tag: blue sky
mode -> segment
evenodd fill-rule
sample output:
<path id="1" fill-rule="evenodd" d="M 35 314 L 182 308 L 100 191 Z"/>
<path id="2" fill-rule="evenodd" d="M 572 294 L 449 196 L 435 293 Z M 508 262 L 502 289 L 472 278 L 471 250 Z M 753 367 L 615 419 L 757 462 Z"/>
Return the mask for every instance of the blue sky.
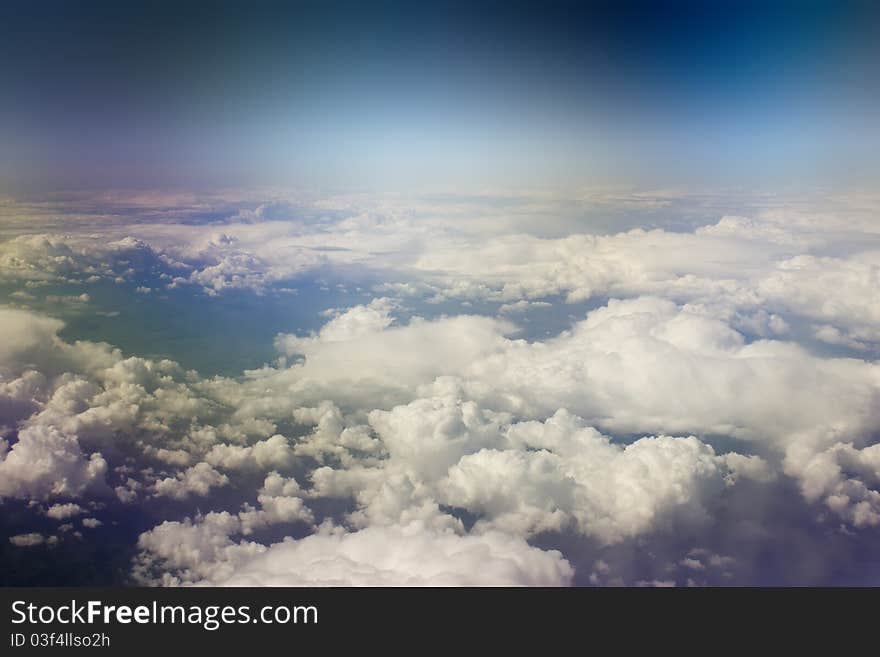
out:
<path id="1" fill-rule="evenodd" d="M 740 185 L 847 182 L 876 173 L 876 14 L 867 3 L 390 3 L 222 3 L 210 12 L 163 3 L 138 8 L 112 3 L 57 3 L 53 11 L 4 2 L 1 79 L 5 92 L 0 127 L 5 145 L 0 165 L 7 187 L 60 187 L 275 184 L 301 187 L 379 189 L 481 185 L 556 187 L 596 183 Z"/>

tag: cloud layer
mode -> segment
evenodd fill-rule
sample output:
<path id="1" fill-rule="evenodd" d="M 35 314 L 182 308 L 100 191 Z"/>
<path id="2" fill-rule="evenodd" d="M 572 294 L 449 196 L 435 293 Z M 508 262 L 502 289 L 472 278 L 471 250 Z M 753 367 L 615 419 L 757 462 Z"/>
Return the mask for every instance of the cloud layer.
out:
<path id="1" fill-rule="evenodd" d="M 293 585 L 530 585 L 674 583 L 761 583 L 763 574 L 753 555 L 785 551 L 790 536 L 832 536 L 850 551 L 873 544 L 880 521 L 880 371 L 878 367 L 880 236 L 870 201 L 842 198 L 812 207 L 776 204 L 698 222 L 701 210 L 685 204 L 681 221 L 654 228 L 644 217 L 685 202 L 673 196 L 579 199 L 578 204 L 641 216 L 647 227 L 593 234 L 565 221 L 543 232 L 510 210 L 483 203 L 343 198 L 228 205 L 212 221 L 182 223 L 156 209 L 152 221 L 94 220 L 65 234 L 15 234 L 0 243 L 0 281 L 6 294 L 0 322 L 0 499 L 25 506 L 33 520 L 9 536 L 10 549 L 40 549 L 114 530 L 114 508 L 143 512 L 154 522 L 132 545 L 131 581 L 166 584 Z M 103 341 L 69 338 L 64 319 L 114 312 L 99 302 L 105 284 L 127 290 L 147 307 L 172 290 L 220 303 L 232 292 L 259 296 L 267 309 L 295 302 L 306 285 L 343 286 L 361 300 L 326 312 L 313 332 L 294 325 L 275 337 L 276 360 L 234 376 L 208 376 L 182 367 L 171 355 L 128 354 Z M 797 562 L 789 583 L 828 581 L 839 568 L 832 552 L 817 563 Z M 573 202 L 537 196 L 524 201 L 528 216 L 556 216 Z"/>

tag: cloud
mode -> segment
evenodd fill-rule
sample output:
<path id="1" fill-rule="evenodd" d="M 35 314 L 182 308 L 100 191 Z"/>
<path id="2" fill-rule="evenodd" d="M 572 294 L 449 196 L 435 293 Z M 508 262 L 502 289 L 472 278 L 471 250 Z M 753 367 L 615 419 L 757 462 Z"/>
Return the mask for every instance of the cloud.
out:
<path id="1" fill-rule="evenodd" d="M 0 497 L 13 497 L 44 500 L 54 496 L 77 497 L 90 490 L 100 490 L 106 487 L 104 476 L 107 470 L 107 462 L 99 452 L 87 456 L 83 453 L 75 437 L 63 434 L 55 428 L 33 427 L 19 431 L 18 440 L 0 461 Z"/>
<path id="2" fill-rule="evenodd" d="M 178 500 L 183 500 L 191 495 L 195 495 L 203 497 L 207 496 L 212 488 L 226 486 L 229 482 L 228 476 L 220 473 L 206 463 L 199 463 L 174 476 L 156 481 L 154 488 L 157 496 L 165 496 Z"/>
<path id="3" fill-rule="evenodd" d="M 0 281 L 39 283 L 82 283 L 102 279 L 127 281 L 141 276 L 186 268 L 139 239 L 129 236 L 118 239 L 107 239 L 88 233 L 48 234 L 23 235 L 0 243 Z M 85 293 L 80 301 L 89 302 L 89 295 Z"/>
<path id="4" fill-rule="evenodd" d="M 363 387 L 365 397 L 374 389 L 378 395 L 408 395 L 415 386 L 432 381 L 439 374 L 464 370 L 473 361 L 490 353 L 503 345 L 503 333 L 514 330 L 512 325 L 492 318 L 464 315 L 428 321 L 415 316 L 405 325 L 394 325 L 389 315 L 391 307 L 381 299 L 366 306 L 356 306 L 334 318 L 317 334 L 307 338 L 283 335 L 276 340 L 276 345 L 285 354 L 302 356 L 305 360 L 290 372 L 299 379 L 312 380 L 318 385 L 349 390 L 355 381 Z M 360 406 L 367 400 L 355 400 Z M 425 345 L 431 345 L 430 352 L 425 350 Z"/>
<path id="5" fill-rule="evenodd" d="M 520 449 L 496 450 L 485 449 L 462 458 L 440 484 L 444 504 L 465 508 L 479 517 L 478 526 L 503 529 L 519 535 L 572 528 L 608 544 L 659 529 L 672 529 L 679 521 L 707 521 L 711 503 L 723 493 L 727 471 L 724 460 L 696 438 L 647 437 L 625 446 L 617 445 L 565 411 L 559 411 L 545 423 L 523 423 L 512 425 L 508 432 L 508 439 L 521 445 Z"/>
<path id="6" fill-rule="evenodd" d="M 538 550 L 521 539 L 498 533 L 488 533 L 478 536 L 461 536 L 451 533 L 436 533 L 419 527 L 369 528 L 356 532 L 326 529 L 300 540 L 288 540 L 268 546 L 231 542 L 224 534 L 230 527 L 229 518 L 223 517 L 201 523 L 165 524 L 140 537 L 139 545 L 148 552 L 142 558 L 147 561 L 162 560 L 164 568 L 181 573 L 200 584 L 243 586 L 522 586 L 556 586 L 568 584 L 572 575 L 572 568 L 559 552 Z M 180 582 L 166 577 L 164 583 Z"/>
<path id="7" fill-rule="evenodd" d="M 821 257 L 802 255 L 780 262 L 772 273 L 759 283 L 758 290 L 766 301 L 786 310 L 814 320 L 818 325 L 815 336 L 822 341 L 859 348 L 865 348 L 880 341 L 880 310 L 872 300 L 880 280 L 880 251 L 867 251 L 845 258 Z"/>
<path id="8" fill-rule="evenodd" d="M 62 520 L 76 516 L 85 513 L 85 509 L 79 505 L 74 503 L 67 503 L 65 504 L 52 504 L 46 511 L 46 516 L 56 520 Z"/>
<path id="9" fill-rule="evenodd" d="M 295 478 L 285 478 L 272 471 L 265 479 L 262 488 L 258 491 L 257 500 L 259 508 L 255 508 L 245 503 L 243 511 L 238 514 L 241 524 L 241 533 L 248 536 L 255 530 L 272 525 L 302 522 L 311 525 L 314 520 L 314 516 L 303 498 L 303 492 Z"/>
<path id="10" fill-rule="evenodd" d="M 610 544 L 679 524 L 704 523 L 728 486 L 742 478 L 770 482 L 776 477 L 771 464 L 784 458 L 786 474 L 802 479 L 807 502 L 820 501 L 854 526 L 870 525 L 877 506 L 873 475 L 863 466 L 814 494 L 817 466 L 809 461 L 838 444 L 840 427 L 848 423 L 854 436 L 867 436 L 874 419 L 869 401 L 877 394 L 875 366 L 855 360 L 818 358 L 790 344 L 768 340 L 751 342 L 724 322 L 666 300 L 646 297 L 607 303 L 557 337 L 533 343 L 507 337 L 508 325 L 467 316 L 396 324 L 388 318 L 391 306 L 384 300 L 337 315 L 322 332 L 297 344 L 307 356 L 292 366 L 266 370 L 245 381 L 187 379 L 175 364 L 128 357 L 100 349 L 101 368 L 85 358 L 96 345 L 67 345 L 52 334 L 44 338 L 57 354 L 47 362 L 80 370 L 55 376 L 0 468 L 28 455 L 38 437 L 51 436 L 43 473 L 19 466 L 3 494 L 37 498 L 81 495 L 104 480 L 107 460 L 97 451 L 86 457 L 80 443 L 120 450 L 113 436 L 137 429 L 141 438 L 128 446 L 173 468 L 169 476 L 148 473 L 118 488 L 127 499 L 145 484 L 158 496 L 181 501 L 230 485 L 230 474 L 300 468 L 300 457 L 335 458 L 340 466 L 319 468 L 309 475 L 314 487 L 296 495 L 258 495 L 261 507 L 245 508 L 237 519 L 244 535 L 276 522 L 314 522 L 305 499 L 352 497 L 358 507 L 346 517 L 355 527 L 392 526 L 418 520 L 435 529 L 461 531 L 462 524 L 442 508 L 461 508 L 476 516 L 475 531 L 501 531 L 523 538 L 547 531 L 574 532 Z M 624 448 L 589 425 L 616 432 L 668 431 L 730 435 L 752 443 L 763 456 L 716 452 L 696 437 L 642 437 Z M 343 376 L 335 364 L 340 346 L 371 359 L 397 354 L 393 378 L 376 361 L 363 365 L 364 376 L 380 371 L 366 395 L 356 367 Z M 361 410 L 349 417 L 328 400 L 315 407 L 295 406 L 289 398 L 311 388 Z M 484 331 L 463 330 L 471 341 L 466 361 L 448 358 L 438 343 L 457 344 L 461 334 L 449 330 L 463 322 Z M 272 431 L 285 416 L 316 429 L 295 441 Z M 788 394 L 788 405 L 799 410 L 781 421 L 775 396 L 793 380 L 812 382 Z M 414 347 L 429 343 L 436 349 L 419 361 Z M 407 395 L 412 400 L 383 410 L 382 405 Z M 518 418 L 549 418 L 546 422 L 514 421 Z M 173 429 L 179 418 L 189 430 Z M 54 475 L 68 468 L 60 483 Z"/>
<path id="11" fill-rule="evenodd" d="M 267 439 L 257 442 L 250 446 L 229 445 L 229 444 L 216 445 L 206 454 L 205 459 L 208 464 L 224 469 L 265 471 L 269 470 L 290 468 L 294 464 L 295 455 L 286 438 L 279 433 Z"/>
<path id="12" fill-rule="evenodd" d="M 406 405 L 398 406 L 389 411 L 374 410 L 370 413 L 369 421 L 387 450 L 393 463 L 401 463 L 416 476 L 422 478 L 435 478 L 444 473 L 464 455 L 499 442 L 500 421 L 505 417 L 495 417 L 470 401 L 463 401 L 448 398 L 418 399 Z"/>
<path id="13" fill-rule="evenodd" d="M 705 216 L 717 208 L 672 197 L 649 203 L 617 196 L 588 202 L 614 212 L 692 212 L 662 226 L 658 215 L 636 215 L 643 227 L 588 234 L 574 221 L 541 228 L 533 217 L 555 217 L 566 201 L 527 197 L 500 207 L 490 200 L 388 200 L 348 197 L 297 205 L 291 202 L 207 204 L 225 215 L 176 224 L 167 205 L 137 224 L 113 215 L 62 235 L 29 235 L 0 241 L 0 282 L 15 290 L 0 313 L 0 496 L 23 501 L 36 523 L 84 516 L 83 528 L 110 522 L 103 509 L 126 503 L 126 513 L 147 513 L 158 524 L 141 535 L 135 575 L 147 583 L 260 584 L 392 584 L 741 583 L 766 577 L 752 555 L 794 553 L 784 534 L 815 548 L 819 537 L 867 550 L 880 523 L 880 372 L 877 365 L 880 319 L 872 305 L 879 282 L 876 221 L 863 213 L 818 216 L 787 207 L 730 212 L 707 224 Z M 272 313 L 281 302 L 272 292 L 308 284 L 334 286 L 334 276 L 346 277 L 358 301 L 325 313 L 324 325 L 308 334 L 295 324 L 274 339 L 279 359 L 235 376 L 201 376 L 162 356 L 130 355 L 102 342 L 62 338 L 63 321 L 23 307 L 55 297 L 52 313 L 67 319 L 74 297 L 85 314 L 103 297 L 86 286 L 119 281 L 122 290 L 153 289 L 135 300 L 148 308 L 169 290 L 220 297 L 235 289 L 263 295 L 254 307 Z M 830 550 L 796 562 L 804 578 L 822 571 Z"/>
<path id="14" fill-rule="evenodd" d="M 27 363 L 35 362 L 40 363 L 55 350 L 56 334 L 64 324 L 59 320 L 15 309 L 0 307 L 0 323 L 4 330 L 4 339 L 0 345 L 0 361 L 6 375 L 15 369 L 20 369 Z"/>
<path id="15" fill-rule="evenodd" d="M 57 541 L 57 537 L 49 537 L 48 539 L 43 535 L 39 533 L 26 533 L 9 537 L 9 542 L 16 547 L 32 547 L 42 545 L 47 543 L 53 546 Z"/>

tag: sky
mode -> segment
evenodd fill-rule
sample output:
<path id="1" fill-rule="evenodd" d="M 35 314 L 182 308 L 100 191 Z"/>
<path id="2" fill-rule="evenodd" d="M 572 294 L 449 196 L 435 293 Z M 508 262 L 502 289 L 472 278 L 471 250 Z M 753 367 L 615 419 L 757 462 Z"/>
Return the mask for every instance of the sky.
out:
<path id="1" fill-rule="evenodd" d="M 876 9 L 869 3 L 638 3 L 353 3 L 212 3 L 211 7 L 180 8 L 177 3 L 8 3 L 3 7 L 1 79 L 4 90 L 0 128 L 5 146 L 0 164 L 8 188 L 197 186 L 256 184 L 394 190 L 474 186 L 573 186 L 586 179 L 603 184 L 754 186 L 760 183 L 850 183 L 877 174 Z"/>
<path id="2" fill-rule="evenodd" d="M 823 586 L 880 585 L 880 248 L 875 13 L 868 3 L 214 3 L 206 4 L 10 3 L 0 6 L 0 569 L 0 585 Z"/>

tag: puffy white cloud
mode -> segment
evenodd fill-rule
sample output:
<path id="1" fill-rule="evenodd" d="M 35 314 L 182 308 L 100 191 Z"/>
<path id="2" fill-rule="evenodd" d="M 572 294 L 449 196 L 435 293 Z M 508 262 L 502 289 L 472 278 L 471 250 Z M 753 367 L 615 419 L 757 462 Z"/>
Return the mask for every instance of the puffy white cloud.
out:
<path id="1" fill-rule="evenodd" d="M 52 504 L 46 511 L 46 515 L 51 518 L 57 520 L 62 520 L 76 516 L 85 513 L 85 509 L 79 505 L 74 503 L 67 503 L 63 504 Z"/>
<path id="2" fill-rule="evenodd" d="M 867 347 L 880 341 L 880 309 L 875 299 L 880 280 L 880 251 L 867 251 L 843 258 L 802 255 L 780 262 L 772 273 L 760 281 L 757 289 L 765 302 L 812 319 L 818 324 L 815 336 L 822 341 L 859 348 Z"/>
<path id="3" fill-rule="evenodd" d="M 791 446 L 786 456 L 785 466 L 787 471 L 800 479 L 801 488 L 806 499 L 812 502 L 821 501 L 832 511 L 854 526 L 861 527 L 880 525 L 880 493 L 877 489 L 880 484 L 880 443 L 857 449 L 852 443 L 838 442 L 822 450 L 807 439 Z"/>
<path id="4" fill-rule="evenodd" d="M 505 338 L 500 331 L 488 337 L 487 355 L 448 369 L 438 361 L 433 384 L 429 375 L 412 376 L 425 382 L 420 390 L 437 396 L 369 414 L 369 421 L 390 456 L 389 473 L 408 472 L 416 481 L 433 481 L 468 453 L 498 445 L 499 423 L 509 416 L 484 410 L 491 407 L 521 416 L 545 417 L 565 407 L 606 430 L 630 433 L 670 432 L 733 436 L 751 442 L 757 451 L 778 460 L 796 446 L 809 446 L 812 454 L 838 442 L 842 431 L 864 444 L 878 421 L 878 370 L 874 364 L 856 360 L 820 358 L 791 343 L 768 340 L 750 342 L 727 323 L 707 316 L 702 308 L 691 308 L 658 298 L 644 297 L 608 303 L 556 338 L 533 343 Z M 755 456 L 729 455 L 712 461 L 714 479 L 745 477 L 766 482 L 774 479 L 768 462 Z M 386 483 L 363 472 L 343 485 L 340 476 L 321 472 L 317 482 L 329 488 L 359 488 L 362 501 Z M 554 469 L 538 462 L 547 456 L 481 456 L 531 474 Z M 310 357 L 320 362 L 325 352 L 333 354 L 333 346 L 315 343 L 304 365 L 290 371 L 316 379 L 330 375 L 314 364 L 309 371 Z M 535 521 L 539 527 L 562 526 L 566 516 L 547 498 L 536 506 L 549 516 Z M 358 344 L 369 350 L 374 333 L 350 338 L 353 350 Z M 544 485 L 564 490 L 566 481 L 544 481 Z M 385 328 L 383 337 L 393 344 L 396 329 Z M 367 514 L 376 510 L 375 502 L 364 502 Z M 664 437 L 638 444 L 664 444 Z M 788 474 L 802 476 L 794 466 L 787 467 Z M 577 459 L 567 454 L 562 461 L 571 465 Z M 688 445 L 687 441 L 674 440 L 671 445 Z M 523 496 L 531 488 L 520 486 Z"/>
<path id="5" fill-rule="evenodd" d="M 695 438 L 649 437 L 621 446 L 566 411 L 559 411 L 545 422 L 510 423 L 507 416 L 486 413 L 473 403 L 450 398 L 421 399 L 388 411 L 374 411 L 370 419 L 386 449 L 389 458 L 345 469 L 321 468 L 313 472 L 313 496 L 354 497 L 360 507 L 349 519 L 359 526 L 391 525 L 419 520 L 437 527 L 461 527 L 457 520 L 441 511 L 441 506 L 465 509 L 476 518 L 475 531 L 501 530 L 521 537 L 548 531 L 575 531 L 607 544 L 681 523 L 700 523 L 709 519 L 711 507 L 738 476 L 759 480 L 767 464 L 756 456 L 716 455 L 712 448 Z"/>
<path id="6" fill-rule="evenodd" d="M 392 325 L 389 308 L 385 303 L 352 308 L 328 322 L 329 329 L 307 339 L 281 335 L 275 343 L 286 353 L 304 356 L 304 362 L 293 367 L 288 375 L 330 389 L 344 391 L 359 385 L 365 396 L 373 392 L 379 399 L 357 399 L 358 405 L 371 401 L 378 406 L 384 405 L 390 395 L 405 399 L 417 385 L 430 382 L 440 374 L 462 371 L 474 360 L 491 353 L 503 345 L 503 334 L 514 329 L 511 324 L 486 317 L 474 316 L 458 316 L 429 321 L 416 317 L 403 326 Z"/>
<path id="7" fill-rule="evenodd" d="M 177 575 L 165 578 L 163 583 L 192 582 L 211 585 L 256 586 L 475 586 L 556 586 L 568 584 L 573 574 L 571 567 L 558 551 L 543 551 L 530 546 L 522 539 L 495 532 L 474 536 L 461 536 L 450 532 L 436 533 L 415 525 L 404 527 L 374 527 L 355 532 L 327 529 L 299 540 L 287 540 L 268 546 L 251 543 L 234 543 L 225 535 L 235 524 L 230 516 L 220 516 L 195 523 L 166 523 L 141 536 L 139 544 L 146 552 L 141 559 L 151 565 L 156 562 Z"/>
<path id="8" fill-rule="evenodd" d="M 212 466 L 230 470 L 246 470 L 265 471 L 275 469 L 285 469 L 291 467 L 295 460 L 294 452 L 286 438 L 279 433 L 267 439 L 247 446 L 224 444 L 216 445 L 205 455 L 205 461 Z"/>
<path id="9" fill-rule="evenodd" d="M 864 435 L 876 423 L 877 366 L 853 359 L 821 359 L 790 343 L 765 340 L 750 343 L 724 323 L 656 298 L 640 298 L 610 302 L 559 336 L 543 342 L 511 341 L 498 353 L 472 363 L 461 376 L 473 392 L 497 406 L 514 403 L 518 411 L 539 415 L 564 407 L 601 426 L 625 432 L 685 432 L 727 434 L 752 440 L 785 441 L 799 431 L 824 426 Z"/>
<path id="10" fill-rule="evenodd" d="M 99 452 L 87 456 L 83 453 L 75 437 L 64 434 L 53 427 L 33 427 L 20 430 L 18 440 L 0 461 L 0 497 L 16 497 L 28 499 L 47 499 L 54 496 L 76 497 L 91 489 L 100 489 L 106 487 L 104 476 L 107 470 L 107 463 Z"/>
<path id="11" fill-rule="evenodd" d="M 85 283 L 102 278 L 113 280 L 133 280 L 138 276 L 162 271 L 186 268 L 139 239 L 129 236 L 118 239 L 103 237 L 87 232 L 81 233 L 23 235 L 0 243 L 0 281 Z M 83 302 L 90 301 L 88 293 L 82 293 L 82 298 L 74 297 Z"/>
<path id="12" fill-rule="evenodd" d="M 29 235 L 0 242 L 0 283 L 19 288 L 8 302 L 20 307 L 54 300 L 59 315 L 101 300 L 84 286 L 103 280 L 154 290 L 136 299 L 146 305 L 173 287 L 216 295 L 243 288 L 262 294 L 294 288 L 303 272 L 345 272 L 382 297 L 333 311 L 320 331 L 278 335 L 279 361 L 236 377 L 201 377 L 169 360 L 129 356 L 107 344 L 60 339 L 61 321 L 21 309 L 0 308 L 0 497 L 19 497 L 58 521 L 100 506 L 82 500 L 97 494 L 112 504 L 142 502 L 170 519 L 142 535 L 139 574 L 146 582 L 221 583 L 559 584 L 571 581 L 572 569 L 560 554 L 536 549 L 526 541 L 557 540 L 577 556 L 580 582 L 714 583 L 743 567 L 743 558 L 714 541 L 728 521 L 750 536 L 773 536 L 773 527 L 757 527 L 767 499 L 800 489 L 801 507 L 789 496 L 790 517 L 863 537 L 880 523 L 880 467 L 876 444 L 880 413 L 880 317 L 873 301 L 880 282 L 880 235 L 874 215 L 851 205 L 839 216 L 806 213 L 789 206 L 734 215 L 694 229 L 715 207 L 702 205 L 666 228 L 614 229 L 607 234 L 584 234 L 578 222 L 552 222 L 564 203 L 619 213 L 679 209 L 681 198 L 593 197 L 586 199 L 522 198 L 502 210 L 488 202 L 343 199 L 200 205 L 200 212 L 222 207 L 227 217 L 204 225 L 174 223 L 168 205 L 134 225 L 110 217 L 64 235 Z M 621 555 L 656 551 L 666 562 L 622 580 Z M 280 532 L 303 537 L 267 545 L 260 537 Z"/>
<path id="13" fill-rule="evenodd" d="M 254 508 L 246 504 L 238 516 L 241 522 L 241 533 L 248 536 L 256 529 L 282 523 L 304 522 L 310 524 L 314 521 L 314 517 L 310 509 L 306 506 L 302 491 L 294 478 L 285 478 L 272 471 L 265 479 L 263 486 L 258 492 L 257 501 L 260 508 Z"/>
<path id="14" fill-rule="evenodd" d="M 179 473 L 174 477 L 169 477 L 156 481 L 154 488 L 156 496 L 165 496 L 180 500 L 185 499 L 191 495 L 206 497 L 212 488 L 223 486 L 229 484 L 229 477 L 217 471 L 208 464 L 201 462 Z"/>
<path id="15" fill-rule="evenodd" d="M 418 478 L 434 479 L 443 474 L 464 455 L 486 446 L 497 444 L 500 440 L 499 427 L 505 416 L 496 417 L 480 408 L 475 402 L 446 398 L 418 399 L 407 405 L 398 406 L 389 411 L 373 410 L 369 416 L 369 421 L 382 441 L 393 463 L 399 463 Z"/>
<path id="16" fill-rule="evenodd" d="M 10 375 L 13 371 L 23 369 L 26 363 L 45 363 L 47 357 L 56 350 L 56 334 L 64 324 L 59 320 L 16 309 L 0 307 L 0 324 L 3 328 L 4 339 L 0 343 L 0 366 L 5 377 Z"/>
<path id="17" fill-rule="evenodd" d="M 4 423 L 12 423 L 29 416 L 39 408 L 39 400 L 45 397 L 48 386 L 48 381 L 42 373 L 32 370 L 26 370 L 18 377 L 14 378 L 10 375 L 9 380 L 0 380 L 0 417 Z"/>
<path id="18" fill-rule="evenodd" d="M 295 447 L 295 454 L 313 458 L 321 464 L 329 457 L 335 458 L 346 465 L 356 463 L 366 455 L 372 455 L 382 450 L 382 443 L 375 438 L 370 427 L 364 424 L 350 424 L 338 406 L 326 400 L 316 407 L 301 407 L 293 410 L 293 417 L 297 423 L 304 425 L 314 425 L 313 431 L 308 435 L 299 439 Z"/>
<path id="19" fill-rule="evenodd" d="M 483 450 L 463 458 L 454 466 L 440 486 L 445 504 L 463 507 L 479 516 L 478 526 L 498 527 L 519 534 L 566 529 L 570 523 L 579 531 L 609 543 L 657 529 L 674 527 L 676 520 L 705 520 L 709 516 L 707 506 L 724 491 L 726 470 L 725 459 L 716 456 L 713 449 L 694 438 L 653 437 L 640 439 L 628 445 L 616 445 L 569 413 L 559 411 L 545 423 L 523 423 L 512 425 L 508 433 L 510 440 L 530 449 L 506 450 Z"/>
<path id="20" fill-rule="evenodd" d="M 442 357 L 447 344 L 451 350 L 459 337 L 445 318 L 432 321 L 422 320 L 345 340 L 345 353 L 362 353 L 343 378 L 340 363 L 353 364 L 341 355 L 337 343 L 311 342 L 304 362 L 285 370 L 267 372 L 254 381 L 254 387 L 295 391 L 318 386 L 329 396 L 352 403 L 354 395 L 363 390 L 361 377 L 373 372 L 374 384 L 384 380 L 385 388 L 395 390 L 398 382 L 407 381 L 410 400 L 426 393 L 465 395 L 489 408 L 504 409 L 524 416 L 547 417 L 560 408 L 567 408 L 591 422 L 616 431 L 726 434 L 757 441 L 770 440 L 781 444 L 799 431 L 824 426 L 848 426 L 854 434 L 865 434 L 876 419 L 875 403 L 878 371 L 874 364 L 852 359 L 817 357 L 794 344 L 776 340 L 749 341 L 726 322 L 707 316 L 705 308 L 679 305 L 653 296 L 611 301 L 557 336 L 540 342 L 510 339 L 504 336 L 506 327 L 496 324 L 481 332 L 479 321 L 465 329 L 472 342 L 461 345 L 468 360 Z M 383 366 L 376 342 L 388 352 L 409 354 L 414 333 L 420 333 L 419 343 L 433 346 L 417 363 L 401 357 Z M 384 404 L 388 397 L 367 395 L 360 401 Z M 798 411 L 780 414 L 780 407 Z"/>
<path id="21" fill-rule="evenodd" d="M 149 571 L 155 561 L 159 561 L 164 568 L 181 573 L 175 576 L 165 573 L 157 583 L 168 584 L 183 581 L 195 581 L 204 577 L 206 573 L 214 570 L 231 573 L 233 566 L 232 561 L 241 554 L 255 554 L 266 548 L 254 543 L 233 544 L 229 536 L 240 531 L 240 522 L 237 516 L 224 512 L 209 514 L 194 521 L 189 518 L 179 521 L 166 521 L 138 537 L 138 546 L 145 551 L 138 575 L 145 580 L 151 575 Z"/>

